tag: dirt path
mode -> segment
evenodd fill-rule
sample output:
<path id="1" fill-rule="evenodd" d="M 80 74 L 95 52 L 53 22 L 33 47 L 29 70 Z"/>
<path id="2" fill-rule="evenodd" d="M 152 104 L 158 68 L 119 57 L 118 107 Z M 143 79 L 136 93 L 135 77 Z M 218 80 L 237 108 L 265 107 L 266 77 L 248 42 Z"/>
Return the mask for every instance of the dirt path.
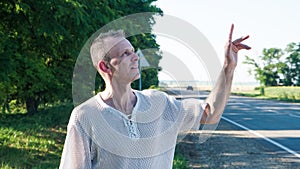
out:
<path id="1" fill-rule="evenodd" d="M 192 169 L 207 169 L 205 168 L 214 169 L 228 168 L 241 169 L 239 168 L 248 169 L 300 169 L 300 159 L 268 143 L 260 138 L 255 137 L 250 133 L 228 123 L 229 122 L 221 121 L 216 131 L 207 141 L 202 144 L 195 143 L 196 137 L 192 135 L 188 135 L 183 142 L 178 145 L 177 148 L 189 161 Z"/>

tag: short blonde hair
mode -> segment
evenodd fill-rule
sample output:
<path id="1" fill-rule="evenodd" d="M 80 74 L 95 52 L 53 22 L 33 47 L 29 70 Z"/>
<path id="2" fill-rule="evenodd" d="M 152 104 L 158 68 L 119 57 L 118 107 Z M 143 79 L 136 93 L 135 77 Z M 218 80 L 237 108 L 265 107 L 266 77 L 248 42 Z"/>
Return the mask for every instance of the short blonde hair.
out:
<path id="1" fill-rule="evenodd" d="M 109 41 L 113 39 L 120 38 L 125 38 L 125 34 L 123 30 L 119 30 L 115 31 L 116 30 L 110 30 L 110 31 L 103 33 L 99 34 L 94 40 L 91 45 L 90 50 L 92 61 L 94 66 L 98 71 L 98 63 L 102 60 L 109 62 L 110 61 L 109 52 L 113 45 L 109 44 Z"/>

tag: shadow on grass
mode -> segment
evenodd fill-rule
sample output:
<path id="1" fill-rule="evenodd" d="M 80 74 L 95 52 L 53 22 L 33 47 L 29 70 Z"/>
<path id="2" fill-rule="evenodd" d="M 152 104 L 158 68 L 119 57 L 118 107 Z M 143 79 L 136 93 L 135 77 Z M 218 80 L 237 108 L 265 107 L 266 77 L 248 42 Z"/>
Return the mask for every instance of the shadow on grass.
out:
<path id="1" fill-rule="evenodd" d="M 12 148 L 14 147 L 1 146 L 0 149 L 0 163 L 1 165 L 6 167 L 7 168 L 18 168 L 22 169 L 27 168 L 57 168 L 58 166 L 59 161 L 60 157 L 56 155 L 49 153 L 46 154 L 41 151 L 37 150 L 23 149 Z"/>
<path id="2" fill-rule="evenodd" d="M 66 128 L 70 114 L 73 108 L 72 104 L 65 104 L 46 108 L 31 116 L 23 114 L 0 114 L 0 167 L 11 168 L 57 168 L 59 164 L 61 152 L 62 150 L 66 132 Z"/>
<path id="3" fill-rule="evenodd" d="M 237 93 L 233 92 L 230 94 L 238 96 L 252 97 L 258 97 L 262 95 L 258 94 L 246 93 Z"/>

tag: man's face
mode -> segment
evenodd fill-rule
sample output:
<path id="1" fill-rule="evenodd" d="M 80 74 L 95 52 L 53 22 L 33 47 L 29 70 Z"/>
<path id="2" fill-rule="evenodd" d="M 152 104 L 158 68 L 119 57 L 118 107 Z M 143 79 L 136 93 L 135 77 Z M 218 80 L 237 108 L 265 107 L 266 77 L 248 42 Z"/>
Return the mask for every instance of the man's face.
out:
<path id="1" fill-rule="evenodd" d="M 138 64 L 138 56 L 134 53 L 134 49 L 130 42 L 127 39 L 123 38 L 119 38 L 117 39 L 113 39 L 111 40 L 117 43 L 113 46 L 110 51 L 109 55 L 111 58 L 110 62 L 110 66 L 112 66 L 113 76 L 113 80 L 116 80 L 120 82 L 129 83 L 139 78 L 140 78 L 140 76 Z"/>

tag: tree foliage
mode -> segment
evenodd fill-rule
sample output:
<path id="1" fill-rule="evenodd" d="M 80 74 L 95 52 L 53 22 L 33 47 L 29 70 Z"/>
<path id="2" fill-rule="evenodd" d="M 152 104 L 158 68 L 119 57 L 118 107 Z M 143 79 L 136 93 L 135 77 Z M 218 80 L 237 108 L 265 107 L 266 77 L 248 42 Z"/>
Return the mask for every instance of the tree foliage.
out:
<path id="1" fill-rule="evenodd" d="M 283 70 L 284 77 L 283 82 L 284 84 L 289 86 L 290 85 L 300 86 L 300 43 L 296 44 L 297 43 L 291 43 L 287 45 L 286 51 L 288 56 L 287 56 L 285 64 L 286 64 Z"/>
<path id="2" fill-rule="evenodd" d="M 77 57 L 82 47 L 91 34 L 92 34 L 102 26 L 113 20 L 133 13 L 142 12 L 162 12 L 160 9 L 150 4 L 156 0 L 149 0 L 145 1 L 137 0 L 128 1 L 124 0 L 111 0 L 107 1 L 97 0 L 60 0 L 54 1 L 50 0 L 31 0 L 27 1 L 23 0 L 4 0 L 0 2 L 0 15 L 2 19 L 0 25 L 0 37 L 1 41 L 0 46 L 0 102 L 4 106 L 11 100 L 15 99 L 21 103 L 25 103 L 28 113 L 32 113 L 36 112 L 39 104 L 72 99 L 72 83 L 73 68 Z M 159 46 L 156 44 L 154 35 L 147 35 L 147 42 L 138 43 L 146 47 L 153 46 L 158 50 Z M 151 27 L 151 21 L 148 26 Z"/>
<path id="3" fill-rule="evenodd" d="M 249 71 L 254 73 L 256 80 L 258 80 L 262 86 L 276 86 L 280 85 L 289 86 L 294 85 L 299 86 L 300 84 L 299 79 L 300 81 L 300 44 L 293 43 L 288 44 L 286 49 L 274 48 L 267 49 L 263 49 L 262 55 L 258 57 L 259 61 L 253 59 L 248 56 L 246 56 L 245 64 L 253 65 L 253 69 Z"/>

